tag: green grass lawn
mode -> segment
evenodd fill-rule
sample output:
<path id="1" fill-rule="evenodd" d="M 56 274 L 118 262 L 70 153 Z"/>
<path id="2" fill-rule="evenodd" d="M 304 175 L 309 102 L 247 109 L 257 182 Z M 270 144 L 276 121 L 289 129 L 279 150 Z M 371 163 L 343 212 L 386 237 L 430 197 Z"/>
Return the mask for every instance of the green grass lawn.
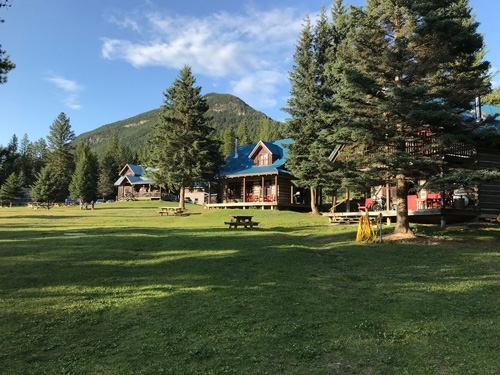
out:
<path id="1" fill-rule="evenodd" d="M 81 211 L 78 206 L 35 211 L 25 207 L 0 209 L 0 374 L 283 374 L 500 374 L 500 226 L 455 226 L 443 231 L 434 227 L 414 227 L 417 233 L 427 233 L 429 241 L 388 243 L 355 243 L 356 226 L 330 226 L 326 218 L 309 214 L 266 210 L 204 210 L 188 204 L 188 215 L 159 217 L 158 202 L 97 204 L 95 210 Z M 233 213 L 253 214 L 260 227 L 253 230 L 229 229 L 222 223 Z"/>

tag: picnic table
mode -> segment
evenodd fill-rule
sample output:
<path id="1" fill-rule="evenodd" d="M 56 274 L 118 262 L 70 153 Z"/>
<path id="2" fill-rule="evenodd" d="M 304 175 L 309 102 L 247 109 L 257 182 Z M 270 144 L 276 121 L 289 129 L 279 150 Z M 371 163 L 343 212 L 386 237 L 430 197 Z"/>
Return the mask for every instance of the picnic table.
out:
<path id="1" fill-rule="evenodd" d="M 170 214 L 174 216 L 182 215 L 183 211 L 183 209 L 179 207 L 160 207 L 160 211 L 158 211 L 161 216 L 163 216 L 163 214 L 170 215 Z"/>
<path id="2" fill-rule="evenodd" d="M 37 210 L 43 208 L 47 210 L 50 209 L 50 205 L 47 203 L 36 202 L 32 202 L 28 204 L 28 206 L 35 210 Z"/>
<path id="3" fill-rule="evenodd" d="M 253 216 L 245 215 L 231 215 L 229 221 L 225 221 L 224 223 L 229 226 L 230 230 L 232 228 L 236 229 L 238 226 L 242 226 L 247 229 L 258 225 L 260 223 L 252 220 Z"/>

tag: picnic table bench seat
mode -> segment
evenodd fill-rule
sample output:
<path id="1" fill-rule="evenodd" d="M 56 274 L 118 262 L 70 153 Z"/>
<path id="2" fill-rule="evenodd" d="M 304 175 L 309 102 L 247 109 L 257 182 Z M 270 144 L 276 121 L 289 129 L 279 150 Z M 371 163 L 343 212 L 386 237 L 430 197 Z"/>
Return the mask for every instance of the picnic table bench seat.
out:
<path id="1" fill-rule="evenodd" d="M 229 228 L 237 228 L 238 226 L 242 226 L 246 228 L 251 228 L 255 226 L 258 226 L 259 222 L 254 221 L 246 222 L 228 221 L 223 222 L 227 225 L 229 225 Z"/>
<path id="2" fill-rule="evenodd" d="M 157 212 L 161 215 L 159 216 L 163 216 L 163 214 L 166 214 L 167 216 L 171 214 L 175 216 L 180 215 L 185 211 L 178 207 L 163 207 Z"/>

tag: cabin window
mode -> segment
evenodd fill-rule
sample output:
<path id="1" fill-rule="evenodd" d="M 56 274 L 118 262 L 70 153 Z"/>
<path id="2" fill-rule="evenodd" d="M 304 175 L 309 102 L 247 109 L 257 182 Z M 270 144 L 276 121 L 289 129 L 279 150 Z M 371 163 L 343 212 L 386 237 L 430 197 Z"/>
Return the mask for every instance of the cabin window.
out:
<path id="1" fill-rule="evenodd" d="M 258 166 L 264 166 L 269 165 L 269 155 L 266 153 L 264 153 L 259 156 Z"/>

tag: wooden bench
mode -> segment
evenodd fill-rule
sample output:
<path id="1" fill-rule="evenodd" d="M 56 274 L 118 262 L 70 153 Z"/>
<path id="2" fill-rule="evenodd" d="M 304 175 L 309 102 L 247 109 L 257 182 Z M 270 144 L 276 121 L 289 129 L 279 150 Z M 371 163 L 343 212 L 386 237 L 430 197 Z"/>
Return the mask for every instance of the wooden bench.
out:
<path id="1" fill-rule="evenodd" d="M 254 226 L 258 226 L 259 222 L 254 221 L 246 222 L 228 221 L 223 222 L 227 225 L 229 225 L 229 228 L 235 228 L 235 230 L 238 226 L 242 226 L 247 229 L 249 228 L 253 228 Z"/>

